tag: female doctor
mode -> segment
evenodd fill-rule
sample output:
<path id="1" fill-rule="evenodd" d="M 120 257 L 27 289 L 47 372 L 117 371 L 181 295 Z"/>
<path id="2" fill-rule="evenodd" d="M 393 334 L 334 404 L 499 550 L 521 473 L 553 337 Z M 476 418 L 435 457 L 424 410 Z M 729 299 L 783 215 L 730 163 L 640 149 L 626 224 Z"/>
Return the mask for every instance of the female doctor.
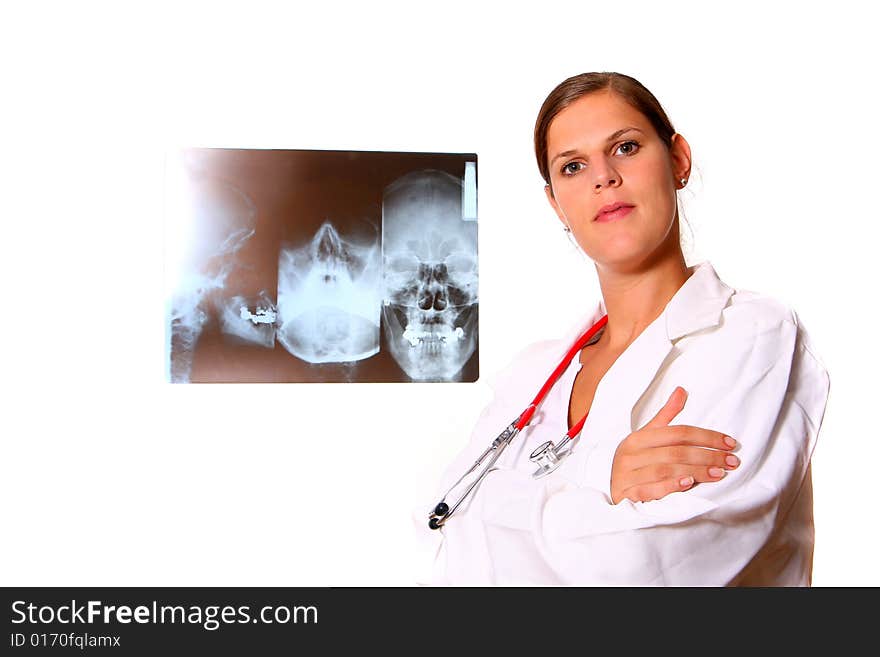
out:
<path id="1" fill-rule="evenodd" d="M 587 73 L 565 80 L 545 99 L 535 126 L 535 151 L 547 198 L 564 228 L 595 265 L 603 299 L 561 338 L 527 347 L 497 378 L 494 399 L 479 418 L 470 442 L 447 471 L 438 489 L 448 510 L 462 489 L 445 494 L 474 463 L 503 428 L 518 421 L 524 425 L 482 480 L 447 518 L 433 511 L 423 516 L 423 539 L 432 542 L 433 566 L 429 583 L 455 585 L 762 585 L 810 585 L 814 532 L 809 464 L 821 424 L 830 380 L 795 312 L 776 300 L 724 284 L 708 261 L 688 268 L 680 244 L 677 191 L 686 186 L 691 167 L 690 145 L 674 129 L 656 98 L 634 78 L 614 73 Z M 540 447 L 549 440 L 562 449 L 554 468 L 538 468 Z M 536 390 L 549 375 L 549 391 L 537 401 Z"/>

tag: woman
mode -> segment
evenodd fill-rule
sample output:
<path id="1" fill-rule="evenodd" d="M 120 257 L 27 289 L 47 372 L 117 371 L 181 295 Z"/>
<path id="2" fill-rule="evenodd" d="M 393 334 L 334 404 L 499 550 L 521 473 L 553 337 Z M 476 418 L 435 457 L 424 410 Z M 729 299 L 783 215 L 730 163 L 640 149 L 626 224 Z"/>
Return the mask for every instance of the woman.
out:
<path id="1" fill-rule="evenodd" d="M 541 108 L 535 128 L 535 149 L 548 200 L 565 228 L 596 266 L 603 300 L 564 338 L 530 346 L 498 378 L 494 401 L 484 410 L 468 446 L 448 470 L 439 490 L 446 491 L 472 465 L 493 438 L 531 403 L 536 390 L 558 363 L 561 374 L 529 422 L 474 491 L 447 519 L 432 515 L 437 546 L 432 583 L 460 585 L 810 585 L 814 536 L 809 463 L 824 413 L 829 379 L 795 313 L 772 298 L 726 286 L 708 262 L 688 268 L 680 246 L 676 192 L 687 184 L 691 163 L 690 146 L 674 129 L 656 98 L 635 79 L 615 73 L 590 73 L 569 78 L 552 91 Z M 558 439 L 567 431 L 575 437 L 556 471 L 537 479 L 530 454 L 545 441 Z M 565 365 L 560 363 L 581 335 L 588 343 Z"/>

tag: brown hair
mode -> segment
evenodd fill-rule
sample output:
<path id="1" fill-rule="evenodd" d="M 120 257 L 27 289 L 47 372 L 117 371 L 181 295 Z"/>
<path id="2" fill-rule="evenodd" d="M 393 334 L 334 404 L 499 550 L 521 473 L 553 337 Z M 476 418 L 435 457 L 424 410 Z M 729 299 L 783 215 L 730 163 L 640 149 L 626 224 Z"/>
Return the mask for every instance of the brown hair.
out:
<path id="1" fill-rule="evenodd" d="M 550 185 L 550 177 L 547 148 L 547 132 L 552 121 L 561 111 L 580 98 L 591 93 L 607 90 L 613 91 L 648 119 L 665 145 L 670 149 L 675 131 L 663 108 L 653 94 L 636 79 L 623 74 L 612 72 L 593 72 L 581 74 L 568 78 L 551 91 L 541 107 L 536 122 L 534 136 L 535 153 L 540 172 L 546 183 Z"/>

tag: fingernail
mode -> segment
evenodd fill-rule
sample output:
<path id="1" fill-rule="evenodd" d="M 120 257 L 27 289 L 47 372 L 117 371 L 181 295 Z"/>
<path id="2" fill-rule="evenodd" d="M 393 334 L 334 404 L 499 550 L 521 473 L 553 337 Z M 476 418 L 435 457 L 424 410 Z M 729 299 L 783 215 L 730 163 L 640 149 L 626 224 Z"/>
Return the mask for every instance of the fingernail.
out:
<path id="1" fill-rule="evenodd" d="M 694 478 L 692 476 L 688 476 L 683 478 L 682 478 L 679 483 L 682 488 L 687 488 L 691 486 L 694 482 Z"/>
<path id="2" fill-rule="evenodd" d="M 731 437 L 726 435 L 722 438 L 725 443 L 725 444 L 732 448 L 733 448 L 737 446 L 737 442 Z"/>
<path id="3" fill-rule="evenodd" d="M 735 467 L 739 465 L 740 461 L 736 456 L 732 455 L 728 455 L 725 459 L 726 463 L 732 467 Z"/>
<path id="4" fill-rule="evenodd" d="M 711 467 L 708 471 L 709 475 L 713 477 L 719 478 L 725 475 L 725 471 L 718 467 Z"/>

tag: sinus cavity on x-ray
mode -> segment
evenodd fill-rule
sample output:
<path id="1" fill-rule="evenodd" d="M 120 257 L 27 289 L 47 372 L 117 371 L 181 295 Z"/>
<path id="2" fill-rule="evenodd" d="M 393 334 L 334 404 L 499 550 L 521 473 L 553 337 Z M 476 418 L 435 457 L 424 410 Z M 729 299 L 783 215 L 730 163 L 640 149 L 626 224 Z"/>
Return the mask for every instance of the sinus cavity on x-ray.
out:
<path id="1" fill-rule="evenodd" d="M 478 375 L 477 157 L 473 154 L 397 153 L 382 152 L 217 149 L 188 149 L 168 154 L 166 172 L 166 371 L 170 382 L 440 382 L 477 381 Z"/>

